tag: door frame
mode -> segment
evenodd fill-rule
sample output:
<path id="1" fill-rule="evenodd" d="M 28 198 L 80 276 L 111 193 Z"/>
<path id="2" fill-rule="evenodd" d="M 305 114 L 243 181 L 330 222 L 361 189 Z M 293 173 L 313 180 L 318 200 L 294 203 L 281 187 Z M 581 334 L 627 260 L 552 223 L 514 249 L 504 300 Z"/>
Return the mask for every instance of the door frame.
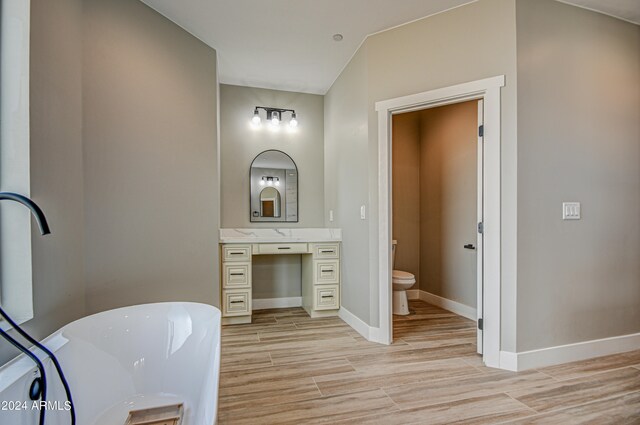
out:
<path id="1" fill-rule="evenodd" d="M 482 235 L 483 245 L 482 266 L 483 276 L 478 276 L 478 280 L 482 282 L 483 305 L 478 307 L 478 311 L 483 313 L 483 360 L 486 365 L 492 367 L 500 367 L 501 311 L 501 166 L 500 154 L 501 132 L 501 103 L 500 92 L 505 83 L 505 76 L 501 75 L 406 96 L 376 102 L 375 107 L 378 114 L 378 260 L 379 310 L 380 326 L 377 330 L 377 341 L 389 345 L 392 341 L 392 291 L 391 278 L 392 268 L 391 243 L 392 239 L 391 146 L 391 133 L 392 115 L 472 100 L 484 100 L 483 172 L 483 197 L 482 214 L 484 230 Z"/>

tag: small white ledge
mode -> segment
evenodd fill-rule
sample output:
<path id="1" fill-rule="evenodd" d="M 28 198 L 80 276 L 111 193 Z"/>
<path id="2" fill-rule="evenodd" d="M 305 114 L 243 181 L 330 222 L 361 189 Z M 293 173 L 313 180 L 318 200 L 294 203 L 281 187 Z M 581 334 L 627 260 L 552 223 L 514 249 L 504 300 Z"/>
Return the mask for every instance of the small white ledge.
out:
<path id="1" fill-rule="evenodd" d="M 220 229 L 220 235 L 219 239 L 220 243 L 275 243 L 298 242 L 338 242 L 342 240 L 341 229 L 335 228 L 287 228 L 283 229 L 273 228 L 235 228 L 231 229 Z"/>

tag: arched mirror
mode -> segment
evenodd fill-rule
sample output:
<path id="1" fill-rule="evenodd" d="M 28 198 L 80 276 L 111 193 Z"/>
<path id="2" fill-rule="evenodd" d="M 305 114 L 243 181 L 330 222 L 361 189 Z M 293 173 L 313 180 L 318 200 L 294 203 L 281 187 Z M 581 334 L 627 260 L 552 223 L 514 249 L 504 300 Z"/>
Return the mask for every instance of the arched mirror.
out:
<path id="1" fill-rule="evenodd" d="M 276 150 L 267 150 L 255 157 L 250 168 L 251 191 L 250 196 L 250 221 L 255 222 L 298 222 L 298 171 L 295 162 L 284 152 Z"/>

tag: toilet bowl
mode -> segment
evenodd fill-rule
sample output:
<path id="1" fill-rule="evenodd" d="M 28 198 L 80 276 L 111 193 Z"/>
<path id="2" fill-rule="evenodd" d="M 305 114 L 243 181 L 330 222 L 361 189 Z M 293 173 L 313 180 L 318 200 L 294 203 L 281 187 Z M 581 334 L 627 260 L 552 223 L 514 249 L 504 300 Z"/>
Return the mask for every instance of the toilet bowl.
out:
<path id="1" fill-rule="evenodd" d="M 416 283 L 415 276 L 409 272 L 398 270 L 393 270 L 392 277 L 393 301 L 392 312 L 396 315 L 409 315 L 408 300 L 406 291 Z M 397 241 L 393 239 L 392 252 L 392 264 L 395 264 L 395 252 Z"/>

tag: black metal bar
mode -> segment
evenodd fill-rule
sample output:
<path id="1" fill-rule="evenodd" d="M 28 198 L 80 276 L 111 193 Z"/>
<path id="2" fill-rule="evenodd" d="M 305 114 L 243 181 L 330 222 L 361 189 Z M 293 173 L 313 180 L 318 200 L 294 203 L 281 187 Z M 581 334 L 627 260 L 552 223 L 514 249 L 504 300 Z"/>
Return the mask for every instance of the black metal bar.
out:
<path id="1" fill-rule="evenodd" d="M 10 192 L 0 192 L 0 200 L 11 200 L 19 203 L 27 207 L 31 211 L 39 226 L 42 235 L 50 234 L 51 233 L 45 216 L 39 206 L 34 202 L 25 196 Z"/>
<path id="2" fill-rule="evenodd" d="M 68 383 L 57 358 L 51 351 L 27 333 L 0 308 L 0 315 L 12 326 L 15 331 L 29 342 L 47 354 L 53 363 L 63 385 L 67 399 L 70 404 L 70 410 L 71 424 L 75 425 L 76 421 L 75 408 L 73 402 L 71 392 Z M 33 214 L 40 228 L 41 234 L 45 235 L 51 233 L 45 216 L 42 211 L 35 202 L 24 196 L 13 192 L 0 192 L 0 200 L 9 200 L 17 202 L 27 207 Z"/>

